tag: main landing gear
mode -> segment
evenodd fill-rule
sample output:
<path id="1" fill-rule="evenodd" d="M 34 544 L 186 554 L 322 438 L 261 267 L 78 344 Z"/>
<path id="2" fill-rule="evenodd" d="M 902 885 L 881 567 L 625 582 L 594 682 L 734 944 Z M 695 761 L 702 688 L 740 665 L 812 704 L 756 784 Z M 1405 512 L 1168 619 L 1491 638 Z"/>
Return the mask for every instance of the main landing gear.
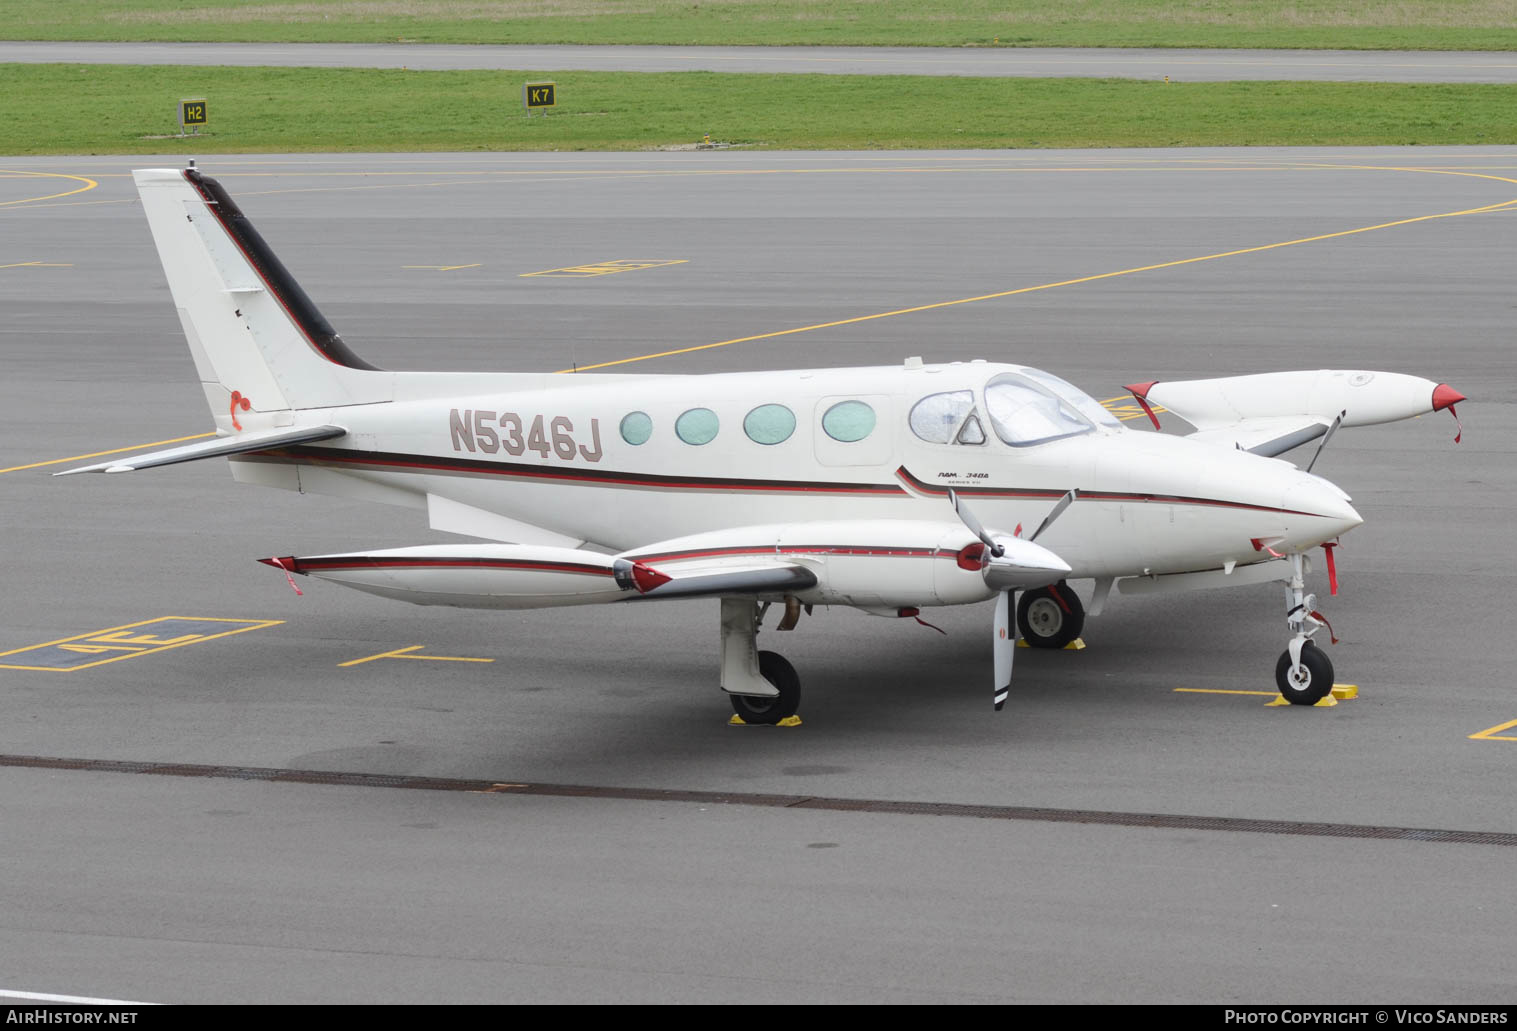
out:
<path id="1" fill-rule="evenodd" d="M 1316 600 L 1314 595 L 1304 593 L 1304 555 L 1295 554 L 1290 556 L 1292 575 L 1286 586 L 1287 623 L 1294 636 L 1276 664 L 1276 682 L 1281 695 L 1291 704 L 1312 705 L 1329 694 L 1333 686 L 1334 670 L 1331 661 L 1311 638 L 1327 622 L 1315 610 Z"/>
<path id="2" fill-rule="evenodd" d="M 1017 622 L 1022 638 L 1032 647 L 1052 649 L 1063 648 L 1079 637 L 1084 625 L 1085 611 L 1084 605 L 1065 581 L 1056 584 L 1023 592 L 1017 607 Z"/>
<path id="3" fill-rule="evenodd" d="M 744 723 L 775 725 L 795 715 L 799 705 L 801 691 L 799 678 L 793 666 L 778 653 L 757 650 L 756 639 L 760 616 L 758 603 L 752 598 L 721 598 L 721 688 L 727 692 L 735 713 Z"/>

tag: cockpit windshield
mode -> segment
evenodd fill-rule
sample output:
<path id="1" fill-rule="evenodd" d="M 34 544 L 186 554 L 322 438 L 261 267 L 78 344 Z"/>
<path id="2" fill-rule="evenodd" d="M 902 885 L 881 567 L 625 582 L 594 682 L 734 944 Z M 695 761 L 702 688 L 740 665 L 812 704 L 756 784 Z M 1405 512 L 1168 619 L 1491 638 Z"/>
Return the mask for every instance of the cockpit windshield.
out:
<path id="1" fill-rule="evenodd" d="M 1099 402 L 1072 384 L 1057 376 L 1041 370 L 1030 368 L 1023 368 L 1023 374 L 1047 387 L 1062 399 L 1072 405 L 1090 420 L 1098 425 L 1121 429 L 1123 425 Z"/>
<path id="2" fill-rule="evenodd" d="M 1016 447 L 1026 447 L 1093 431 L 1095 426 L 1074 404 L 1046 385 L 1029 376 L 1007 372 L 992 379 L 985 389 L 985 398 L 992 425 L 997 435 L 1004 443 Z M 1065 388 L 1080 393 L 1065 383 Z"/>

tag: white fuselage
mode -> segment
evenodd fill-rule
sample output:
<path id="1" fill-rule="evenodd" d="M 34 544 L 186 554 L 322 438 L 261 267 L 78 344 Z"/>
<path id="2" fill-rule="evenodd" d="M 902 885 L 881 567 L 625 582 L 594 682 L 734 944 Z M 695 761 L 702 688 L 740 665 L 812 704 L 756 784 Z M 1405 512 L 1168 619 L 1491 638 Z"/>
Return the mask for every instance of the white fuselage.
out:
<path id="1" fill-rule="evenodd" d="M 996 376 L 1020 374 L 1023 366 L 977 363 L 685 376 L 482 376 L 476 396 L 460 396 L 452 376 L 449 397 L 427 398 L 426 379 L 396 372 L 395 401 L 301 413 L 349 429 L 339 441 L 233 458 L 239 480 L 515 520 L 528 540 L 532 527 L 569 542 L 587 541 L 616 550 L 712 531 L 764 524 L 879 520 L 954 521 L 946 493 L 955 490 L 993 533 L 1032 533 L 1064 493 L 1077 488 L 1080 496 L 1038 541 L 1070 565 L 1072 577 L 1118 577 L 1228 568 L 1314 547 L 1361 523 L 1343 491 L 1282 461 L 1158 434 L 1129 431 L 1113 420 L 1090 419 L 1093 428 L 1041 443 L 1013 447 L 992 427 L 984 388 Z M 949 429 L 968 442 L 933 442 L 916 431 L 912 411 L 926 396 L 965 397 L 981 431 Z"/>

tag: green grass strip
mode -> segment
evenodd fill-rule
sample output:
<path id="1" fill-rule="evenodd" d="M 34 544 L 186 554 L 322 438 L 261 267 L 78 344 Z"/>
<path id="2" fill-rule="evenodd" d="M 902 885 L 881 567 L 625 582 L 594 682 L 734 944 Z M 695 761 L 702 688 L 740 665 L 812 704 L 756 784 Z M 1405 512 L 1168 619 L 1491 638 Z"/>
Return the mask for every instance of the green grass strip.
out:
<path id="1" fill-rule="evenodd" d="M 164 153 L 190 149 L 196 153 L 390 151 L 637 150 L 692 145 L 708 133 L 717 141 L 768 149 L 1018 148 L 1435 144 L 1517 144 L 1517 85 L 1292 83 L 1159 83 L 1112 79 L 1020 79 L 682 73 L 411 72 L 398 70 L 54 65 L 0 65 L 0 154 Z M 193 96 L 209 99 L 208 131 L 189 144 L 174 138 L 178 100 Z M 546 79 L 557 81 L 559 107 L 528 119 L 520 107 L 521 83 Z"/>
<path id="2" fill-rule="evenodd" d="M 0 31 L 9 39 L 336 42 L 514 43 L 828 45 L 987 45 L 1517 50 L 1517 0 L 991 0 L 0 0 Z"/>

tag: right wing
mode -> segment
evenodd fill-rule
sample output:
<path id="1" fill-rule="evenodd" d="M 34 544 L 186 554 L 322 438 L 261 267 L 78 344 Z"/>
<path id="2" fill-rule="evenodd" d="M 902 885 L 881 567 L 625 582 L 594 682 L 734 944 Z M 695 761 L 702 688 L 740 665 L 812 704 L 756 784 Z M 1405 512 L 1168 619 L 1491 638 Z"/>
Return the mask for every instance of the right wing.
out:
<path id="1" fill-rule="evenodd" d="M 1190 438 L 1272 457 L 1325 435 L 1338 419 L 1345 428 L 1402 420 L 1453 407 L 1466 399 L 1450 386 L 1403 374 L 1371 371 L 1319 370 L 1271 373 L 1203 380 L 1141 383 L 1127 386 L 1157 425 L 1151 406 L 1160 405 L 1196 427 Z"/>

